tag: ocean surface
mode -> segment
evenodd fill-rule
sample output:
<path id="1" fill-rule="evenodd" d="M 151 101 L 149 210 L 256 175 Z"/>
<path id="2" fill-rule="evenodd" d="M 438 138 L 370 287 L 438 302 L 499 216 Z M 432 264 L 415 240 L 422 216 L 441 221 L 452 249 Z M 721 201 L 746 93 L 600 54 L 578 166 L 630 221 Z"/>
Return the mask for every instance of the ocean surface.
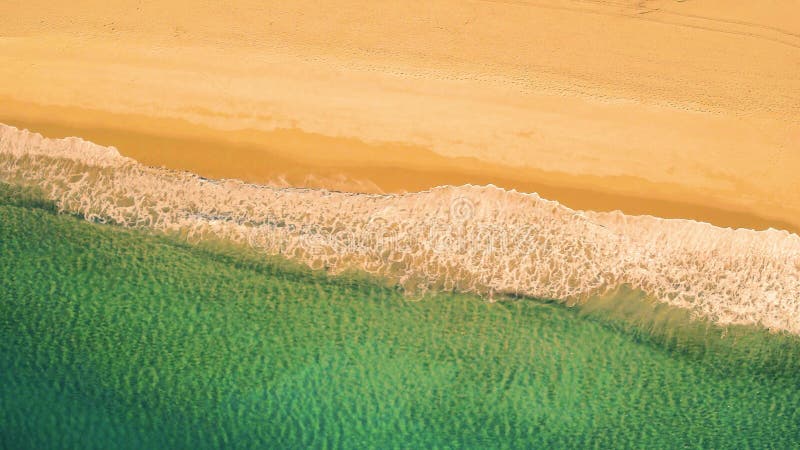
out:
<path id="1" fill-rule="evenodd" d="M 480 186 L 446 187 L 405 195 L 371 195 L 254 185 L 143 166 L 114 150 L 75 138 L 57 140 L 0 125 L 0 448 L 706 448 L 794 448 L 800 439 L 800 236 L 777 230 L 724 229 L 692 221 L 573 210 L 533 195 Z"/>
<path id="2" fill-rule="evenodd" d="M 548 448 L 792 448 L 800 442 L 800 340 L 786 333 L 772 333 L 754 326 L 720 326 L 690 317 L 689 311 L 650 300 L 638 292 L 624 288 L 574 307 L 534 298 L 496 298 L 494 303 L 475 295 L 431 292 L 412 298 L 384 280 L 353 273 L 334 276 L 219 241 L 194 244 L 153 232 L 90 223 L 75 215 L 57 214 L 58 206 L 24 189 L 0 185 L 0 420 L 0 447 L 8 448 Z"/>

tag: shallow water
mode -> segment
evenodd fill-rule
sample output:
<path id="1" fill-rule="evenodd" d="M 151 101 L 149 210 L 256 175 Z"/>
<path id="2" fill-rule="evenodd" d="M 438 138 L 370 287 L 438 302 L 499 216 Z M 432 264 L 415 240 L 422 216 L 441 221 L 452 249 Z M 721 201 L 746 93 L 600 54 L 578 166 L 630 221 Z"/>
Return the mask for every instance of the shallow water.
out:
<path id="1" fill-rule="evenodd" d="M 0 181 L 35 188 L 62 211 L 77 213 L 91 221 L 175 233 L 194 241 L 219 239 L 253 248 L 265 256 L 281 255 L 333 274 L 355 269 L 388 279 L 409 291 L 456 291 L 491 296 L 499 294 L 558 299 L 567 302 L 582 301 L 626 285 L 647 292 L 652 298 L 722 325 L 743 324 L 800 334 L 800 235 L 776 230 L 727 229 L 693 221 L 575 210 L 537 196 L 486 186 L 443 186 L 430 191 L 397 195 L 374 195 L 250 185 L 234 180 L 208 180 L 190 173 L 147 167 L 121 155 L 112 147 L 103 147 L 77 138 L 53 139 L 0 124 Z"/>
<path id="2" fill-rule="evenodd" d="M 51 204 L 5 190 L 0 213 L 0 444 L 4 448 L 70 447 L 75 448 L 217 448 L 222 446 L 287 448 L 376 447 L 384 448 L 637 447 L 788 448 L 800 444 L 800 346 L 796 337 L 743 327 L 722 328 L 687 318 L 686 312 L 648 301 L 634 291 L 620 290 L 613 295 L 575 308 L 529 298 L 493 303 L 477 297 L 442 293 L 412 299 L 379 282 L 362 277 L 331 277 L 284 263 L 255 259 L 232 248 L 218 249 L 186 245 L 165 237 L 90 223 L 52 212 Z"/>

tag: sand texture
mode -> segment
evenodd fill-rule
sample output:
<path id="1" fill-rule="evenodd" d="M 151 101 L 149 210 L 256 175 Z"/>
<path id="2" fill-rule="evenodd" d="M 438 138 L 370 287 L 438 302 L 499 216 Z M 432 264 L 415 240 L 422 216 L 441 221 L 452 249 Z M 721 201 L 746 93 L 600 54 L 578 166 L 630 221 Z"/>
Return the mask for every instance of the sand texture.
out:
<path id="1" fill-rule="evenodd" d="M 77 135 L 118 150 L 144 163 L 194 171 L 201 175 L 365 192 L 417 191 L 439 185 L 473 183 L 537 192 L 574 208 L 691 218 L 733 227 L 800 229 L 800 6 L 795 2 L 654 1 L 478 1 L 328 2 L 290 1 L 237 2 L 236 6 L 205 2 L 170 2 L 6 2 L 0 32 L 0 122 L 58 137 Z"/>

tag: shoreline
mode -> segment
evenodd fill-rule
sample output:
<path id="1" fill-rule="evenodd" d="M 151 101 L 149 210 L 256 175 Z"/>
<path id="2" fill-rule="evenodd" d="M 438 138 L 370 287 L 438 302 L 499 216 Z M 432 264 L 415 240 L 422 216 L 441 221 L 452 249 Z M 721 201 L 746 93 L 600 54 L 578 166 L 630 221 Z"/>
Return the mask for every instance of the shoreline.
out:
<path id="1" fill-rule="evenodd" d="M 670 219 L 688 219 L 723 227 L 762 230 L 772 228 L 800 234 L 800 223 L 764 216 L 753 212 L 722 207 L 711 198 L 688 202 L 686 197 L 698 198 L 697 194 L 682 186 L 661 184 L 630 176 L 605 176 L 575 175 L 499 165 L 472 158 L 450 158 L 421 147 L 398 143 L 368 143 L 352 138 L 326 136 L 295 129 L 224 131 L 193 124 L 183 120 L 129 115 L 65 107 L 32 105 L 16 102 L 15 115 L 0 107 L 0 123 L 39 133 L 48 138 L 78 137 L 105 146 L 114 146 L 121 154 L 146 165 L 190 172 L 212 179 L 238 179 L 249 183 L 312 188 L 364 193 L 395 193 L 424 191 L 439 186 L 490 185 L 526 193 L 536 192 L 543 198 L 556 201 L 573 209 L 603 212 L 619 210 L 628 215 L 647 215 Z M 648 195 L 630 195 L 629 192 L 640 192 Z"/>
<path id="2" fill-rule="evenodd" d="M 63 211 L 78 213 L 90 221 L 179 233 L 189 239 L 218 238 L 250 246 L 266 255 L 287 255 L 312 268 L 323 268 L 334 274 L 353 269 L 368 271 L 413 291 L 439 288 L 490 295 L 495 292 L 577 301 L 623 283 L 650 293 L 661 302 L 689 309 L 720 324 L 760 324 L 769 329 L 800 332 L 793 303 L 800 291 L 796 276 L 800 236 L 784 231 L 719 228 L 706 223 L 590 211 L 582 213 L 554 201 L 493 186 L 443 187 L 422 192 L 397 195 L 359 194 L 273 186 L 266 189 L 236 180 L 209 184 L 196 174 L 143 165 L 113 149 L 76 138 L 52 139 L 4 124 L 0 138 L 0 178 L 14 184 L 39 189 Z"/>

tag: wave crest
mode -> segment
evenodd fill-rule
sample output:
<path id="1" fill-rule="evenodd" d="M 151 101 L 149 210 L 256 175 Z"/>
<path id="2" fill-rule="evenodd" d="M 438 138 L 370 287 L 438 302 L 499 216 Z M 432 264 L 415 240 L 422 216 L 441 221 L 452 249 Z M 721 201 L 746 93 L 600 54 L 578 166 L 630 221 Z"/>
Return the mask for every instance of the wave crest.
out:
<path id="1" fill-rule="evenodd" d="M 80 213 L 90 220 L 179 232 L 191 239 L 220 238 L 250 246 L 270 255 L 281 255 L 335 273 L 354 268 L 384 277 L 412 291 L 442 289 L 491 295 L 495 292 L 579 302 L 624 284 L 642 290 L 662 302 L 681 307 L 720 324 L 752 324 L 800 335 L 800 237 L 782 230 L 725 229 L 694 221 L 575 210 L 534 195 L 487 186 L 440 187 L 426 192 L 392 195 L 358 194 L 305 189 L 258 186 L 232 180 L 211 181 L 192 174 L 144 166 L 119 154 L 113 147 L 103 147 L 77 138 L 53 139 L 0 124 L 0 180 L 13 184 L 37 187 L 62 210 Z"/>

